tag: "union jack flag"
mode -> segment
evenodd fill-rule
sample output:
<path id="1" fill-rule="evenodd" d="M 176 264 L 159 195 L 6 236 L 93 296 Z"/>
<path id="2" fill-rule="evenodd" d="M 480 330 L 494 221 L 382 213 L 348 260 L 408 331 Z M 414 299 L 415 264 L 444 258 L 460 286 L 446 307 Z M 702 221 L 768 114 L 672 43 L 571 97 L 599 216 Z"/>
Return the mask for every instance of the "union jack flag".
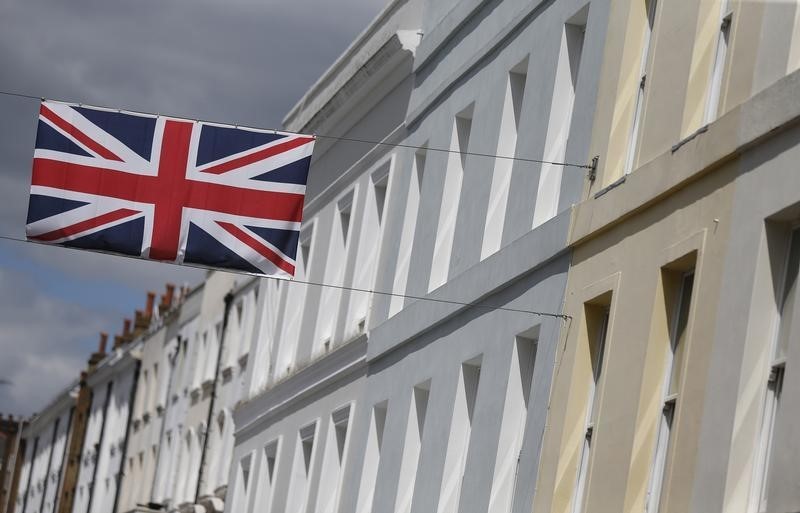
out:
<path id="1" fill-rule="evenodd" d="M 315 139 L 310 136 L 253 129 L 45 101 L 40 108 L 26 231 L 30 240 L 163 261 L 237 270 L 263 275 L 294 276 L 307 175 Z"/>

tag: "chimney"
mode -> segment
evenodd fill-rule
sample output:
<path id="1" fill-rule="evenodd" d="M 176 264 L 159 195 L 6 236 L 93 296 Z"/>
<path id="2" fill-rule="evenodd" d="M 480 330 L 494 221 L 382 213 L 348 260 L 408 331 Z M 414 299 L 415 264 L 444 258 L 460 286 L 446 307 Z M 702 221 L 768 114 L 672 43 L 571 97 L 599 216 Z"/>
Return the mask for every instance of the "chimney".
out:
<path id="1" fill-rule="evenodd" d="M 147 292 L 147 298 L 145 311 L 145 315 L 148 319 L 152 317 L 153 313 L 155 299 L 156 295 L 155 292 Z"/>
<path id="2" fill-rule="evenodd" d="M 175 288 L 174 284 L 169 283 L 165 285 L 166 292 L 162 298 L 162 302 L 167 308 L 171 307 L 174 299 Z"/>
<path id="3" fill-rule="evenodd" d="M 100 332 L 100 338 L 98 348 L 98 353 L 100 353 L 105 354 L 107 345 L 108 335 L 106 332 Z"/>
<path id="4" fill-rule="evenodd" d="M 131 319 L 126 318 L 123 322 L 123 331 L 121 335 L 115 336 L 113 348 L 116 349 L 120 347 L 131 340 L 132 336 L 131 329 L 132 323 Z"/>
<path id="5" fill-rule="evenodd" d="M 107 345 L 108 334 L 101 331 L 98 346 L 98 350 L 90 356 L 88 363 L 91 371 L 106 355 L 106 351 Z"/>

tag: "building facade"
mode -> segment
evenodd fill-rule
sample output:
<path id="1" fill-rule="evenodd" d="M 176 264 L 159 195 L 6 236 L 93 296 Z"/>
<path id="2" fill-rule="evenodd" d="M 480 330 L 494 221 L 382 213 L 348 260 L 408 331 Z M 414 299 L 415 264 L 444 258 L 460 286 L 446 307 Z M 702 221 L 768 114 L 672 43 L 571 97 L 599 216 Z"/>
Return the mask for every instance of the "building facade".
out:
<path id="1" fill-rule="evenodd" d="M 790 391 L 796 384 L 796 344 L 791 343 L 798 258 L 794 229 L 800 192 L 795 158 L 798 150 L 797 107 L 800 30 L 796 3 L 611 1 L 591 147 L 601 157 L 595 181 L 585 184 L 583 200 L 574 207 L 569 242 L 573 252 L 564 311 L 574 319 L 563 335 L 563 351 L 559 351 L 534 510 L 553 512 L 787 512 L 800 510 L 800 472 L 788 461 L 798 453 L 796 428 L 798 413 Z"/>
<path id="2" fill-rule="evenodd" d="M 589 145 L 609 2 L 448 2 L 408 1 L 392 1 L 285 118 L 286 129 L 387 143 L 373 145 L 319 138 L 312 165 L 298 256 L 298 283 L 261 282 L 259 328 L 251 351 L 258 363 L 247 384 L 248 397 L 235 411 L 236 442 L 225 511 L 414 512 L 527 511 L 531 509 L 559 332 L 569 258 L 567 247 L 571 205 L 579 199 L 591 158 Z M 578 166 L 541 164 L 542 160 Z"/>

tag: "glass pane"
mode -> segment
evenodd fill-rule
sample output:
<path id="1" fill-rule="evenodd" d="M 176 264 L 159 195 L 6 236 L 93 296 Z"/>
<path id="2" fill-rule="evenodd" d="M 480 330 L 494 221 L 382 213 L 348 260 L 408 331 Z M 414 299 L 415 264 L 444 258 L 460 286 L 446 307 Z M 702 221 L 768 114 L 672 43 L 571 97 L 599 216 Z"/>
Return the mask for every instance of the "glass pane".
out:
<path id="1" fill-rule="evenodd" d="M 691 297 L 693 285 L 694 274 L 692 273 L 684 276 L 682 283 L 680 294 L 676 311 L 675 326 L 672 340 L 673 358 L 669 389 L 669 395 L 677 394 L 680 383 L 680 379 L 683 371 L 683 354 L 685 346 L 686 331 L 691 303 Z"/>

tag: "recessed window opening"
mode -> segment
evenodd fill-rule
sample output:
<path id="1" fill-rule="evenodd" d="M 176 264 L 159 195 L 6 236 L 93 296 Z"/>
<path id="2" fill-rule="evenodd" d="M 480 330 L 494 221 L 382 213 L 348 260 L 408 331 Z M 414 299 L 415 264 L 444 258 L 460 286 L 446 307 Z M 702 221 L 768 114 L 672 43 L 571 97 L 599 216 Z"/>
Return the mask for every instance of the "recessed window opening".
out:
<path id="1" fill-rule="evenodd" d="M 640 125 L 646 90 L 647 70 L 650 49 L 656 14 L 657 4 L 657 0 L 645 0 L 645 8 L 646 18 L 644 21 L 644 39 L 642 55 L 640 65 L 640 70 L 639 82 L 636 96 L 634 112 L 624 170 L 624 174 L 629 174 L 633 169 L 638 144 Z"/>
<path id="2" fill-rule="evenodd" d="M 356 513 L 368 513 L 373 510 L 374 495 L 380 462 L 381 450 L 388 405 L 387 400 L 375 405 L 372 410 L 366 447 L 365 451 L 360 484 L 359 488 Z"/>
<path id="3" fill-rule="evenodd" d="M 352 191 L 337 203 L 337 209 L 340 220 L 340 225 L 343 245 L 347 243 L 350 224 L 351 211 L 352 211 L 353 194 Z"/>
<path id="4" fill-rule="evenodd" d="M 292 468 L 292 473 L 286 511 L 305 511 L 308 499 L 309 484 L 312 476 L 312 467 L 317 427 L 317 421 L 300 429 L 298 436 L 298 443 L 295 452 L 295 456 Z"/>
<path id="5" fill-rule="evenodd" d="M 334 206 L 333 232 L 330 239 L 323 282 L 335 287 L 322 287 L 312 350 L 314 356 L 330 348 L 324 345 L 325 341 L 335 342 L 336 326 L 339 321 L 338 313 L 342 297 L 342 289 L 336 287 L 344 285 L 348 256 L 351 250 L 357 249 L 350 236 L 351 212 L 356 200 L 355 187 L 341 197 Z"/>
<path id="6" fill-rule="evenodd" d="M 346 405 L 332 413 L 325 444 L 321 473 L 322 478 L 319 483 L 316 511 L 324 513 L 332 513 L 336 511 L 340 494 L 342 473 L 350 413 L 350 405 Z"/>
<path id="7" fill-rule="evenodd" d="M 791 232 L 780 289 L 780 302 L 777 314 L 777 329 L 771 344 L 770 364 L 766 387 L 756 458 L 749 511 L 758 513 L 767 511 L 768 501 L 768 488 L 770 476 L 769 468 L 773 450 L 773 442 L 776 419 L 782 399 L 784 377 L 793 316 L 797 302 L 797 283 L 800 272 L 800 228 L 796 228 Z"/>
<path id="8" fill-rule="evenodd" d="M 450 149 L 444 182 L 429 282 L 428 291 L 436 289 L 447 281 L 451 257 L 464 172 L 471 133 L 474 103 L 455 116 L 451 138 Z"/>
<path id="9" fill-rule="evenodd" d="M 684 270 L 664 269 L 662 273 L 662 280 L 669 321 L 669 343 L 664 362 L 664 383 L 662 389 L 662 407 L 647 497 L 647 511 L 658 512 L 663 506 L 662 493 L 673 429 L 673 422 L 679 396 L 681 378 L 684 368 L 683 356 L 686 351 L 686 339 L 694 280 L 694 269 Z"/>
<path id="10" fill-rule="evenodd" d="M 394 157 L 391 157 L 370 174 L 366 198 L 366 204 L 361 215 L 361 225 L 354 272 L 351 285 L 357 289 L 370 290 L 374 289 L 378 268 L 378 264 L 383 238 L 383 211 L 393 165 Z M 344 340 L 348 340 L 366 331 L 368 317 L 373 295 L 365 292 L 351 291 L 349 297 L 349 303 L 346 314 L 347 316 L 343 334 Z"/>
<path id="11" fill-rule="evenodd" d="M 461 490 L 471 436 L 471 429 L 480 378 L 482 359 L 482 354 L 462 364 L 457 387 L 451 423 L 443 476 L 440 492 L 437 513 L 456 513 L 459 509 Z"/>
<path id="12" fill-rule="evenodd" d="M 256 491 L 256 496 L 255 503 L 260 510 L 269 513 L 272 507 L 279 445 L 279 440 L 274 440 L 263 447 L 263 456 L 261 464 L 260 487 Z"/>
<path id="13" fill-rule="evenodd" d="M 715 120 L 719 115 L 719 111 L 722 85 L 725 72 L 728 48 L 733 14 L 729 7 L 729 0 L 722 0 L 721 6 L 719 32 L 717 38 L 714 60 L 710 78 L 704 119 L 705 123 L 709 123 Z"/>
<path id="14" fill-rule="evenodd" d="M 496 158 L 495 160 L 482 246 L 481 259 L 485 258 L 500 249 L 514 160 L 507 158 Z M 516 156 L 518 132 L 523 103 L 525 87 L 527 75 L 528 57 L 511 69 L 508 74 L 500 124 L 497 151 L 497 155 L 504 157 L 512 157 Z"/>
<path id="15" fill-rule="evenodd" d="M 430 391 L 431 380 L 428 380 L 413 387 L 410 405 L 402 456 L 400 473 L 395 504 L 395 513 L 410 513 L 414 494 L 414 489 L 417 477 L 422 437 L 424 429 Z"/>
<path id="16" fill-rule="evenodd" d="M 558 58 L 543 157 L 544 162 L 564 162 L 571 129 L 575 98 L 589 9 L 588 3 L 564 24 Z M 533 221 L 534 228 L 557 215 L 560 194 L 563 166 L 542 163 L 537 193 Z"/>
<path id="17" fill-rule="evenodd" d="M 582 513 L 585 500 L 588 468 L 590 459 L 595 427 L 597 423 L 597 395 L 602 375 L 610 313 L 609 307 L 611 294 L 607 293 L 591 303 L 587 303 L 584 308 L 588 363 L 582 371 L 586 378 L 586 421 L 583 437 L 578 470 L 572 501 L 572 513 Z"/>
<path id="18" fill-rule="evenodd" d="M 514 511 L 515 492 L 517 487 L 517 473 L 522 455 L 523 436 L 526 430 L 526 423 L 535 363 L 539 328 L 538 326 L 517 336 L 512 347 L 512 355 L 499 438 L 489 510 L 507 512 Z"/>
<path id="19" fill-rule="evenodd" d="M 278 378 L 293 367 L 298 344 L 308 286 L 304 284 L 295 282 L 286 289 L 285 310 L 286 314 L 280 326 L 277 341 L 278 345 L 274 371 Z M 296 280 L 306 280 L 311 274 L 311 268 L 314 259 L 312 249 L 315 231 L 315 223 L 310 223 L 302 228 L 300 234 Z"/>
<path id="20" fill-rule="evenodd" d="M 391 317 L 402 309 L 405 299 L 402 295 L 406 292 L 408 281 L 411 257 L 418 218 L 422 184 L 425 169 L 427 141 L 414 155 L 404 215 L 397 260 L 392 290 L 395 295 L 390 298 L 389 315 Z"/>

